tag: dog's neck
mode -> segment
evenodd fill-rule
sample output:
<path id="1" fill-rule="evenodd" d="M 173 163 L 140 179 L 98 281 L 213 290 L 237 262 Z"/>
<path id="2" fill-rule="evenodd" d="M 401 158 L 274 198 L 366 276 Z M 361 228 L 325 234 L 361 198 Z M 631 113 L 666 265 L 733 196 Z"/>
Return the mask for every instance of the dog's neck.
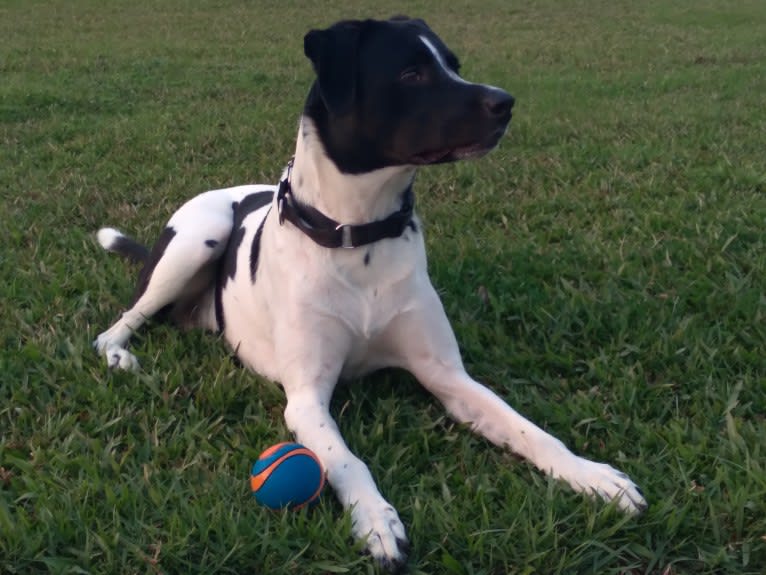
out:
<path id="1" fill-rule="evenodd" d="M 364 174 L 343 174 L 329 159 L 311 119 L 303 115 L 300 124 L 290 182 L 294 196 L 299 202 L 312 207 L 340 223 L 358 225 L 385 218 L 402 207 L 403 192 L 411 185 L 416 169 L 410 166 L 387 167 Z"/>

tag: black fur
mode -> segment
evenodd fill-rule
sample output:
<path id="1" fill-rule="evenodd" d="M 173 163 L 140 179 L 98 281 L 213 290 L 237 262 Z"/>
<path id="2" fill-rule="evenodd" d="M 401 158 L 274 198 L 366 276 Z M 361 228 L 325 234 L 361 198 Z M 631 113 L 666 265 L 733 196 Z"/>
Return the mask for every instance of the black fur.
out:
<path id="1" fill-rule="evenodd" d="M 335 116 L 343 116 L 351 111 L 356 96 L 356 82 L 357 48 L 361 27 L 355 22 L 348 21 L 339 23 L 327 30 L 311 30 L 304 38 L 304 53 L 312 61 L 317 77 L 317 84 L 320 96 L 327 109 Z"/>
<path id="2" fill-rule="evenodd" d="M 260 246 L 260 240 L 265 222 L 265 218 L 261 222 L 253 238 L 250 255 L 250 267 L 251 283 L 255 283 L 256 275 L 258 266 Z"/>
<path id="3" fill-rule="evenodd" d="M 218 333 L 223 333 L 225 326 L 225 320 L 223 308 L 222 295 L 223 285 L 221 269 L 223 260 L 219 260 L 219 273 L 216 280 L 214 299 L 214 305 L 217 329 L 218 329 Z"/>
<path id="4" fill-rule="evenodd" d="M 388 166 L 442 163 L 483 154 L 495 146 L 510 120 L 513 97 L 498 88 L 458 81 L 441 66 L 421 38 L 426 38 L 452 73 L 457 73 L 459 66 L 457 58 L 422 20 L 410 20 L 399 17 L 389 21 L 356 20 L 340 22 L 325 30 L 311 30 L 304 39 L 304 50 L 318 74 L 305 103 L 304 114 L 313 120 L 328 156 L 342 172 L 358 174 Z"/>
<path id="5" fill-rule="evenodd" d="M 240 202 L 232 202 L 233 218 L 233 224 L 224 255 L 219 261 L 214 300 L 216 320 L 219 332 L 223 332 L 225 325 L 225 320 L 222 301 L 222 292 L 227 282 L 234 279 L 237 269 L 237 255 L 245 234 L 242 224 L 247 215 L 272 202 L 273 198 L 273 192 L 257 192 L 246 197 Z M 260 227 L 256 235 L 260 236 Z"/>
<path id="6" fill-rule="evenodd" d="M 258 192 L 245 197 L 240 203 L 233 204 L 234 209 L 232 230 L 222 262 L 219 278 L 223 289 L 229 279 L 234 279 L 237 271 L 237 255 L 246 231 L 242 226 L 244 219 L 251 213 L 272 202 L 273 198 L 273 192 Z"/>
<path id="7" fill-rule="evenodd" d="M 118 236 L 108 248 L 108 250 L 118 254 L 128 259 L 133 263 L 142 264 L 146 262 L 149 257 L 150 253 L 149 249 L 145 246 L 136 241 L 131 238 L 124 236 Z"/>

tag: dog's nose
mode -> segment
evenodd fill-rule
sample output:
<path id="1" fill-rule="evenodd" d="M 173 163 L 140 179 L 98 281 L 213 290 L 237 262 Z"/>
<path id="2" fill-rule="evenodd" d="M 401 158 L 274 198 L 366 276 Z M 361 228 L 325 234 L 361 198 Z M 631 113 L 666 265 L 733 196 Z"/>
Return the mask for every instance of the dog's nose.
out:
<path id="1" fill-rule="evenodd" d="M 491 117 L 502 117 L 509 114 L 515 102 L 515 100 L 512 95 L 500 89 L 494 88 L 487 91 L 483 99 L 483 104 Z"/>

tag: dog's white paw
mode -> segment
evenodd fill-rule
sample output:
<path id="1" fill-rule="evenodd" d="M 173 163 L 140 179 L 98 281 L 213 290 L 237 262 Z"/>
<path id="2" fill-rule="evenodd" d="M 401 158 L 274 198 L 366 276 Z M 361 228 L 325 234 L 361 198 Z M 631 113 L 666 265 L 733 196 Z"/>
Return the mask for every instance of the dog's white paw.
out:
<path id="1" fill-rule="evenodd" d="M 99 355 L 104 356 L 110 369 L 120 369 L 128 371 L 137 371 L 139 368 L 139 363 L 136 357 L 125 348 L 124 346 L 133 331 L 123 321 L 119 321 L 109 329 L 99 335 L 93 343 L 93 346 Z"/>
<path id="2" fill-rule="evenodd" d="M 381 499 L 369 505 L 358 501 L 352 511 L 352 531 L 355 537 L 366 541 L 366 551 L 387 570 L 394 571 L 402 567 L 406 561 L 409 550 L 409 543 L 407 539 L 405 529 L 395 509 L 385 500 Z"/>
<path id="3" fill-rule="evenodd" d="M 614 501 L 618 508 L 629 514 L 636 514 L 645 510 L 648 505 L 639 487 L 632 481 L 628 475 L 606 464 L 591 461 L 578 457 L 577 470 L 568 480 L 574 489 L 589 494 L 594 494 L 607 501 Z"/>
<path id="4" fill-rule="evenodd" d="M 111 342 L 110 338 L 106 337 L 102 334 L 93 342 L 93 346 L 99 354 L 104 356 L 109 369 L 119 369 L 129 371 L 137 371 L 139 368 L 139 363 L 136 357 L 125 348 Z"/>
<path id="5" fill-rule="evenodd" d="M 139 362 L 135 356 L 124 348 L 116 347 L 107 348 L 105 355 L 109 369 L 119 369 L 127 371 L 138 371 L 139 367 Z"/>

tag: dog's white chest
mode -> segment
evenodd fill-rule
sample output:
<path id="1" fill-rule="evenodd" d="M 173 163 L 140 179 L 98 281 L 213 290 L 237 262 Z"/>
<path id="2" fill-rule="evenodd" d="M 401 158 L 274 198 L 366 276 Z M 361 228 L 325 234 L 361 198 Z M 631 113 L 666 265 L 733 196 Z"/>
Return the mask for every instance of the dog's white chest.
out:
<path id="1" fill-rule="evenodd" d="M 284 366 L 290 362 L 291 346 L 307 337 L 315 337 L 317 347 L 343 347 L 343 376 L 352 376 L 383 367 L 386 329 L 396 317 L 405 312 L 416 298 L 418 281 L 416 272 L 425 268 L 425 254 L 421 233 L 409 229 L 401 239 L 380 242 L 368 248 L 329 251 L 317 248 L 308 238 L 299 232 L 280 226 L 276 218 L 268 217 L 259 236 L 262 214 L 255 213 L 243 222 L 244 231 L 237 255 L 236 275 L 225 286 L 222 296 L 226 339 L 242 360 L 256 371 L 274 380 L 281 380 Z"/>

